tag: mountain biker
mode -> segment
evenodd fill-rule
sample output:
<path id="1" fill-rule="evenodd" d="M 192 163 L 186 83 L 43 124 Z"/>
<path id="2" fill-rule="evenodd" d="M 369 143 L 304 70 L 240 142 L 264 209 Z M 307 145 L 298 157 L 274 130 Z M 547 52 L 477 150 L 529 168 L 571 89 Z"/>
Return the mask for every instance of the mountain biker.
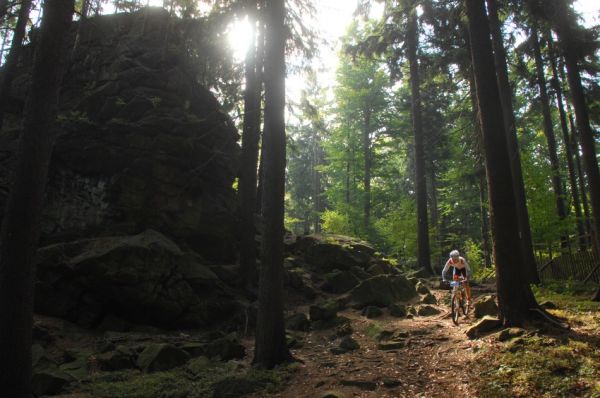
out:
<path id="1" fill-rule="evenodd" d="M 467 295 L 467 300 L 470 307 L 471 303 L 471 289 L 467 279 L 471 276 L 471 271 L 468 263 L 460 254 L 458 250 L 452 250 L 450 253 L 450 257 L 446 263 L 442 271 L 442 278 L 445 283 L 446 279 L 445 276 L 450 267 L 452 270 L 453 279 L 456 280 L 461 276 L 464 278 L 464 285 Z"/>

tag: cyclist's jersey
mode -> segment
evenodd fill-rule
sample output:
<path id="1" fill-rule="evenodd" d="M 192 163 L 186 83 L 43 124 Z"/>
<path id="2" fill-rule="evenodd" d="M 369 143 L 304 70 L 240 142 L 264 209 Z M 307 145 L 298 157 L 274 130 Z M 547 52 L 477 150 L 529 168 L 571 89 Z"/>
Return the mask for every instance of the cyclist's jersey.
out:
<path id="1" fill-rule="evenodd" d="M 455 261 L 451 258 L 447 261 L 442 271 L 442 278 L 445 279 L 445 275 L 449 268 L 452 268 L 452 275 L 462 275 L 466 277 L 470 275 L 471 271 L 467 261 L 462 257 L 460 257 Z"/>

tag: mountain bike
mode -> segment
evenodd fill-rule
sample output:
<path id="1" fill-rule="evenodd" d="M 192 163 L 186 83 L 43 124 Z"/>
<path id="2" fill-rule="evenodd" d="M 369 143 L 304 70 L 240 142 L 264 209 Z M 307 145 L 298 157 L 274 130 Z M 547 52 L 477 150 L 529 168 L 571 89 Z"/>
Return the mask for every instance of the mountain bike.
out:
<path id="1" fill-rule="evenodd" d="M 461 311 L 465 318 L 468 314 L 469 308 L 469 304 L 467 298 L 465 287 L 464 288 L 465 279 L 461 277 L 461 279 L 450 281 L 450 285 L 452 289 L 451 296 L 451 317 L 454 324 L 458 325 L 459 316 Z"/>

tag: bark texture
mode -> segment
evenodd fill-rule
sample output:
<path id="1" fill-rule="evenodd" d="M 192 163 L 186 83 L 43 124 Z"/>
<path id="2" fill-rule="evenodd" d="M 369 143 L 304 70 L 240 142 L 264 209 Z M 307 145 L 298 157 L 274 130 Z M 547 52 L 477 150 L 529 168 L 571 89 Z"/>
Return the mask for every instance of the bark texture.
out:
<path id="1" fill-rule="evenodd" d="M 510 167 L 510 160 L 506 142 L 502 108 L 497 83 L 489 29 L 484 0 L 465 0 L 469 24 L 470 40 L 478 103 L 481 118 L 488 184 L 493 241 L 500 315 L 505 325 L 521 325 L 531 317 L 530 309 L 538 307 L 533 294 L 524 276 L 520 242 L 518 236 L 519 227 L 517 219 L 515 199 L 511 174 L 506 172 Z"/>
<path id="2" fill-rule="evenodd" d="M 1 232 L 0 265 L 0 354 L 0 390 L 4 396 L 18 398 L 30 398 L 31 368 L 32 361 L 31 354 L 34 270 L 32 256 L 36 249 L 39 233 L 39 223 L 53 142 L 52 131 L 57 112 L 58 95 L 63 73 L 63 63 L 65 56 L 65 42 L 73 12 L 74 0 L 47 0 L 44 4 L 44 10 L 40 36 L 35 57 L 31 89 L 24 112 L 22 133 L 20 138 L 15 181 L 9 197 Z"/>
<path id="3" fill-rule="evenodd" d="M 284 0 L 267 0 L 267 26 L 265 66 L 265 102 L 264 161 L 264 176 L 263 207 L 264 228 L 260 264 L 258 308 L 254 363 L 262 367 L 271 368 L 290 359 L 291 355 L 286 344 L 283 307 L 283 274 L 284 198 L 286 147 L 285 120 L 285 44 L 286 32 L 284 24 L 285 10 Z"/>

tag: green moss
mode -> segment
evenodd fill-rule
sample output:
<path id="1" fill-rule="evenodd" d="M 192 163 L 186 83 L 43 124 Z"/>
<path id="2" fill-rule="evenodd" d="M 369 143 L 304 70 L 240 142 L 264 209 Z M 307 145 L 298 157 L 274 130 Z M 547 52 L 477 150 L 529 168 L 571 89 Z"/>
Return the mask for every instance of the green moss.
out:
<path id="1" fill-rule="evenodd" d="M 375 321 L 372 321 L 367 327 L 365 331 L 366 335 L 370 337 L 372 339 L 376 341 L 377 341 L 380 335 L 380 334 L 384 329 L 380 323 Z"/>
<path id="2" fill-rule="evenodd" d="M 577 331 L 558 335 L 528 335 L 516 341 L 508 342 L 499 350 L 494 346 L 489 346 L 481 351 L 476 361 L 482 368 L 477 382 L 480 396 L 491 397 L 571 397 L 581 396 L 600 398 L 600 347 L 598 343 L 599 304 L 589 301 L 589 295 L 574 287 L 562 288 L 575 294 L 557 293 L 558 287 L 535 288 L 536 297 L 540 301 L 550 300 L 561 309 L 551 310 L 553 314 L 564 317 L 573 325 L 577 325 Z"/>
<path id="3" fill-rule="evenodd" d="M 296 369 L 295 365 L 283 366 L 273 370 L 249 369 L 238 369 L 238 365 L 232 362 L 225 363 L 219 362 L 212 362 L 203 356 L 190 360 L 185 366 L 166 372 L 158 372 L 150 374 L 144 374 L 137 370 L 132 370 L 117 372 L 97 372 L 84 382 L 71 386 L 71 392 L 96 398 L 205 398 L 212 397 L 213 391 L 213 385 L 223 380 L 233 377 L 246 379 L 257 386 L 257 392 L 264 393 L 273 393 L 279 391 L 285 384 Z"/>

